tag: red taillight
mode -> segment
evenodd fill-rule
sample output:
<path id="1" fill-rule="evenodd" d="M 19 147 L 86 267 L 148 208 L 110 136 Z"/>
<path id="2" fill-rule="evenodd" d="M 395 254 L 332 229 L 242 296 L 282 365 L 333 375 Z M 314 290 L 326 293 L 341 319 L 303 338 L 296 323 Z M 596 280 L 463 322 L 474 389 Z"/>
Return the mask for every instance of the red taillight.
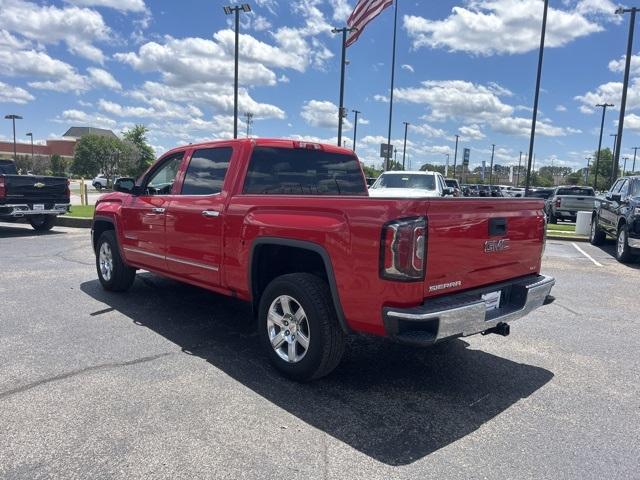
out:
<path id="1" fill-rule="evenodd" d="M 427 226 L 425 218 L 411 218 L 393 221 L 386 224 L 382 229 L 380 267 L 380 277 L 388 279 L 402 281 L 419 281 L 423 279 L 425 274 L 426 254 Z"/>
<path id="2" fill-rule="evenodd" d="M 6 193 L 5 180 L 4 176 L 0 176 L 0 198 L 4 198 L 6 197 Z"/>

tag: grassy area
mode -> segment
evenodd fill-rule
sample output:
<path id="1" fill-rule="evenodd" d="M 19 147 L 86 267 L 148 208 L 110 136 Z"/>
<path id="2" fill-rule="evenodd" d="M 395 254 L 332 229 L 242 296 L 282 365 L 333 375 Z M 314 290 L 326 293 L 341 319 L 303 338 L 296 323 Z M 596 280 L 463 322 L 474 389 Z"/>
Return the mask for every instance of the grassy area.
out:
<path id="1" fill-rule="evenodd" d="M 549 230 L 564 232 L 575 232 L 575 226 L 574 224 L 568 225 L 570 224 L 548 224 L 547 227 L 548 231 Z"/>
<path id="2" fill-rule="evenodd" d="M 72 205 L 70 212 L 66 215 L 73 217 L 79 217 L 92 218 L 94 213 L 95 206 L 91 205 L 87 206 Z"/>

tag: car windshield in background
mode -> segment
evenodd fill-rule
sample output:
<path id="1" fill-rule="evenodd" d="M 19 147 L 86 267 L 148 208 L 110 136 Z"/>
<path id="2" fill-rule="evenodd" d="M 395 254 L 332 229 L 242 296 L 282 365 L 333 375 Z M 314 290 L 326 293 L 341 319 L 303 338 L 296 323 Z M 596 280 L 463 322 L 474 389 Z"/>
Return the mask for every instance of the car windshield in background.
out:
<path id="1" fill-rule="evenodd" d="M 551 195 L 553 191 L 551 190 L 539 190 L 537 191 L 530 191 L 528 194 L 529 197 L 545 199 L 548 199 Z"/>
<path id="2" fill-rule="evenodd" d="M 435 179 L 434 175 L 406 174 L 383 174 L 372 188 L 376 189 L 389 188 L 403 188 L 410 189 L 435 190 Z"/>
<path id="3" fill-rule="evenodd" d="M 594 190 L 591 188 L 562 188 L 557 190 L 557 195 L 581 196 L 595 196 Z"/>
<path id="4" fill-rule="evenodd" d="M 455 188 L 459 188 L 458 182 L 456 180 L 446 179 L 445 182 L 447 186 L 448 187 Z"/>
<path id="5" fill-rule="evenodd" d="M 320 150 L 265 147 L 256 147 L 252 154 L 245 181 L 243 193 L 247 194 L 302 195 L 368 195 L 363 175 L 356 156 L 325 152 Z"/>

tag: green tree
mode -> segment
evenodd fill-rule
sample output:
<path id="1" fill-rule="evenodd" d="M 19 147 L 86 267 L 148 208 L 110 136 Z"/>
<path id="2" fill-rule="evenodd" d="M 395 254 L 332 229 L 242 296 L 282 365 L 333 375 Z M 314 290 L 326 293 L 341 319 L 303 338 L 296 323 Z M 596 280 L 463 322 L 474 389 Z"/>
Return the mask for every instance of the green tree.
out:
<path id="1" fill-rule="evenodd" d="M 600 150 L 600 155 L 598 163 L 596 162 L 597 157 L 597 150 L 593 155 L 593 159 L 590 167 L 588 184 L 593 186 L 595 181 L 596 163 L 597 163 L 598 179 L 596 189 L 601 191 L 610 189 L 611 183 L 611 177 L 613 165 L 612 151 L 608 148 Z"/>
<path id="2" fill-rule="evenodd" d="M 131 147 L 126 145 L 123 141 L 118 138 L 90 134 L 81 138 L 76 145 L 74 157 L 71 169 L 74 174 L 81 176 L 92 177 L 100 173 L 105 174 L 109 179 L 113 179 L 119 173 L 121 161 L 125 171 L 129 168 L 126 162 L 130 159 L 130 155 Z"/>
<path id="3" fill-rule="evenodd" d="M 362 166 L 364 173 L 367 178 L 377 178 L 382 172 L 382 170 L 377 169 L 373 166 L 362 164 Z"/>
<path id="4" fill-rule="evenodd" d="M 147 135 L 148 131 L 147 127 L 141 124 L 136 124 L 135 126 L 123 133 L 124 140 L 129 142 L 134 146 L 137 151 L 136 157 L 130 166 L 130 170 L 126 173 L 131 176 L 136 177 L 143 173 L 155 160 L 155 154 L 153 149 L 147 142 Z"/>
<path id="5" fill-rule="evenodd" d="M 66 173 L 67 163 L 59 154 L 55 154 L 51 156 L 50 163 L 52 175 L 57 176 L 64 176 Z"/>

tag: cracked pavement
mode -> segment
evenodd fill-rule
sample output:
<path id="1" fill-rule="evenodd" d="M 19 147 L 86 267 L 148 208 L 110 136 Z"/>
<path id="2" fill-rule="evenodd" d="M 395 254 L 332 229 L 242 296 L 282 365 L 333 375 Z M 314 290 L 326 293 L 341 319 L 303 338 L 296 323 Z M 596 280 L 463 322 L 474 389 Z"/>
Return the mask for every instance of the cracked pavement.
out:
<path id="1" fill-rule="evenodd" d="M 51 234 L 37 235 L 28 226 L 0 223 L 0 479 L 270 478 L 311 479 L 465 478 L 518 479 L 536 478 L 623 479 L 639 477 L 640 425 L 640 339 L 637 296 L 632 293 L 640 277 L 640 264 L 622 266 L 612 258 L 613 244 L 600 249 L 584 244 L 579 245 L 603 266 L 599 268 L 567 242 L 549 241 L 543 271 L 557 277 L 556 302 L 513 324 L 510 337 L 475 336 L 426 349 L 409 348 L 379 339 L 354 337 L 338 370 L 326 379 L 303 385 L 285 381 L 266 364 L 251 324 L 251 313 L 246 304 L 145 273 L 139 274 L 133 289 L 127 294 L 104 293 L 97 283 L 88 230 L 55 227 Z"/>

